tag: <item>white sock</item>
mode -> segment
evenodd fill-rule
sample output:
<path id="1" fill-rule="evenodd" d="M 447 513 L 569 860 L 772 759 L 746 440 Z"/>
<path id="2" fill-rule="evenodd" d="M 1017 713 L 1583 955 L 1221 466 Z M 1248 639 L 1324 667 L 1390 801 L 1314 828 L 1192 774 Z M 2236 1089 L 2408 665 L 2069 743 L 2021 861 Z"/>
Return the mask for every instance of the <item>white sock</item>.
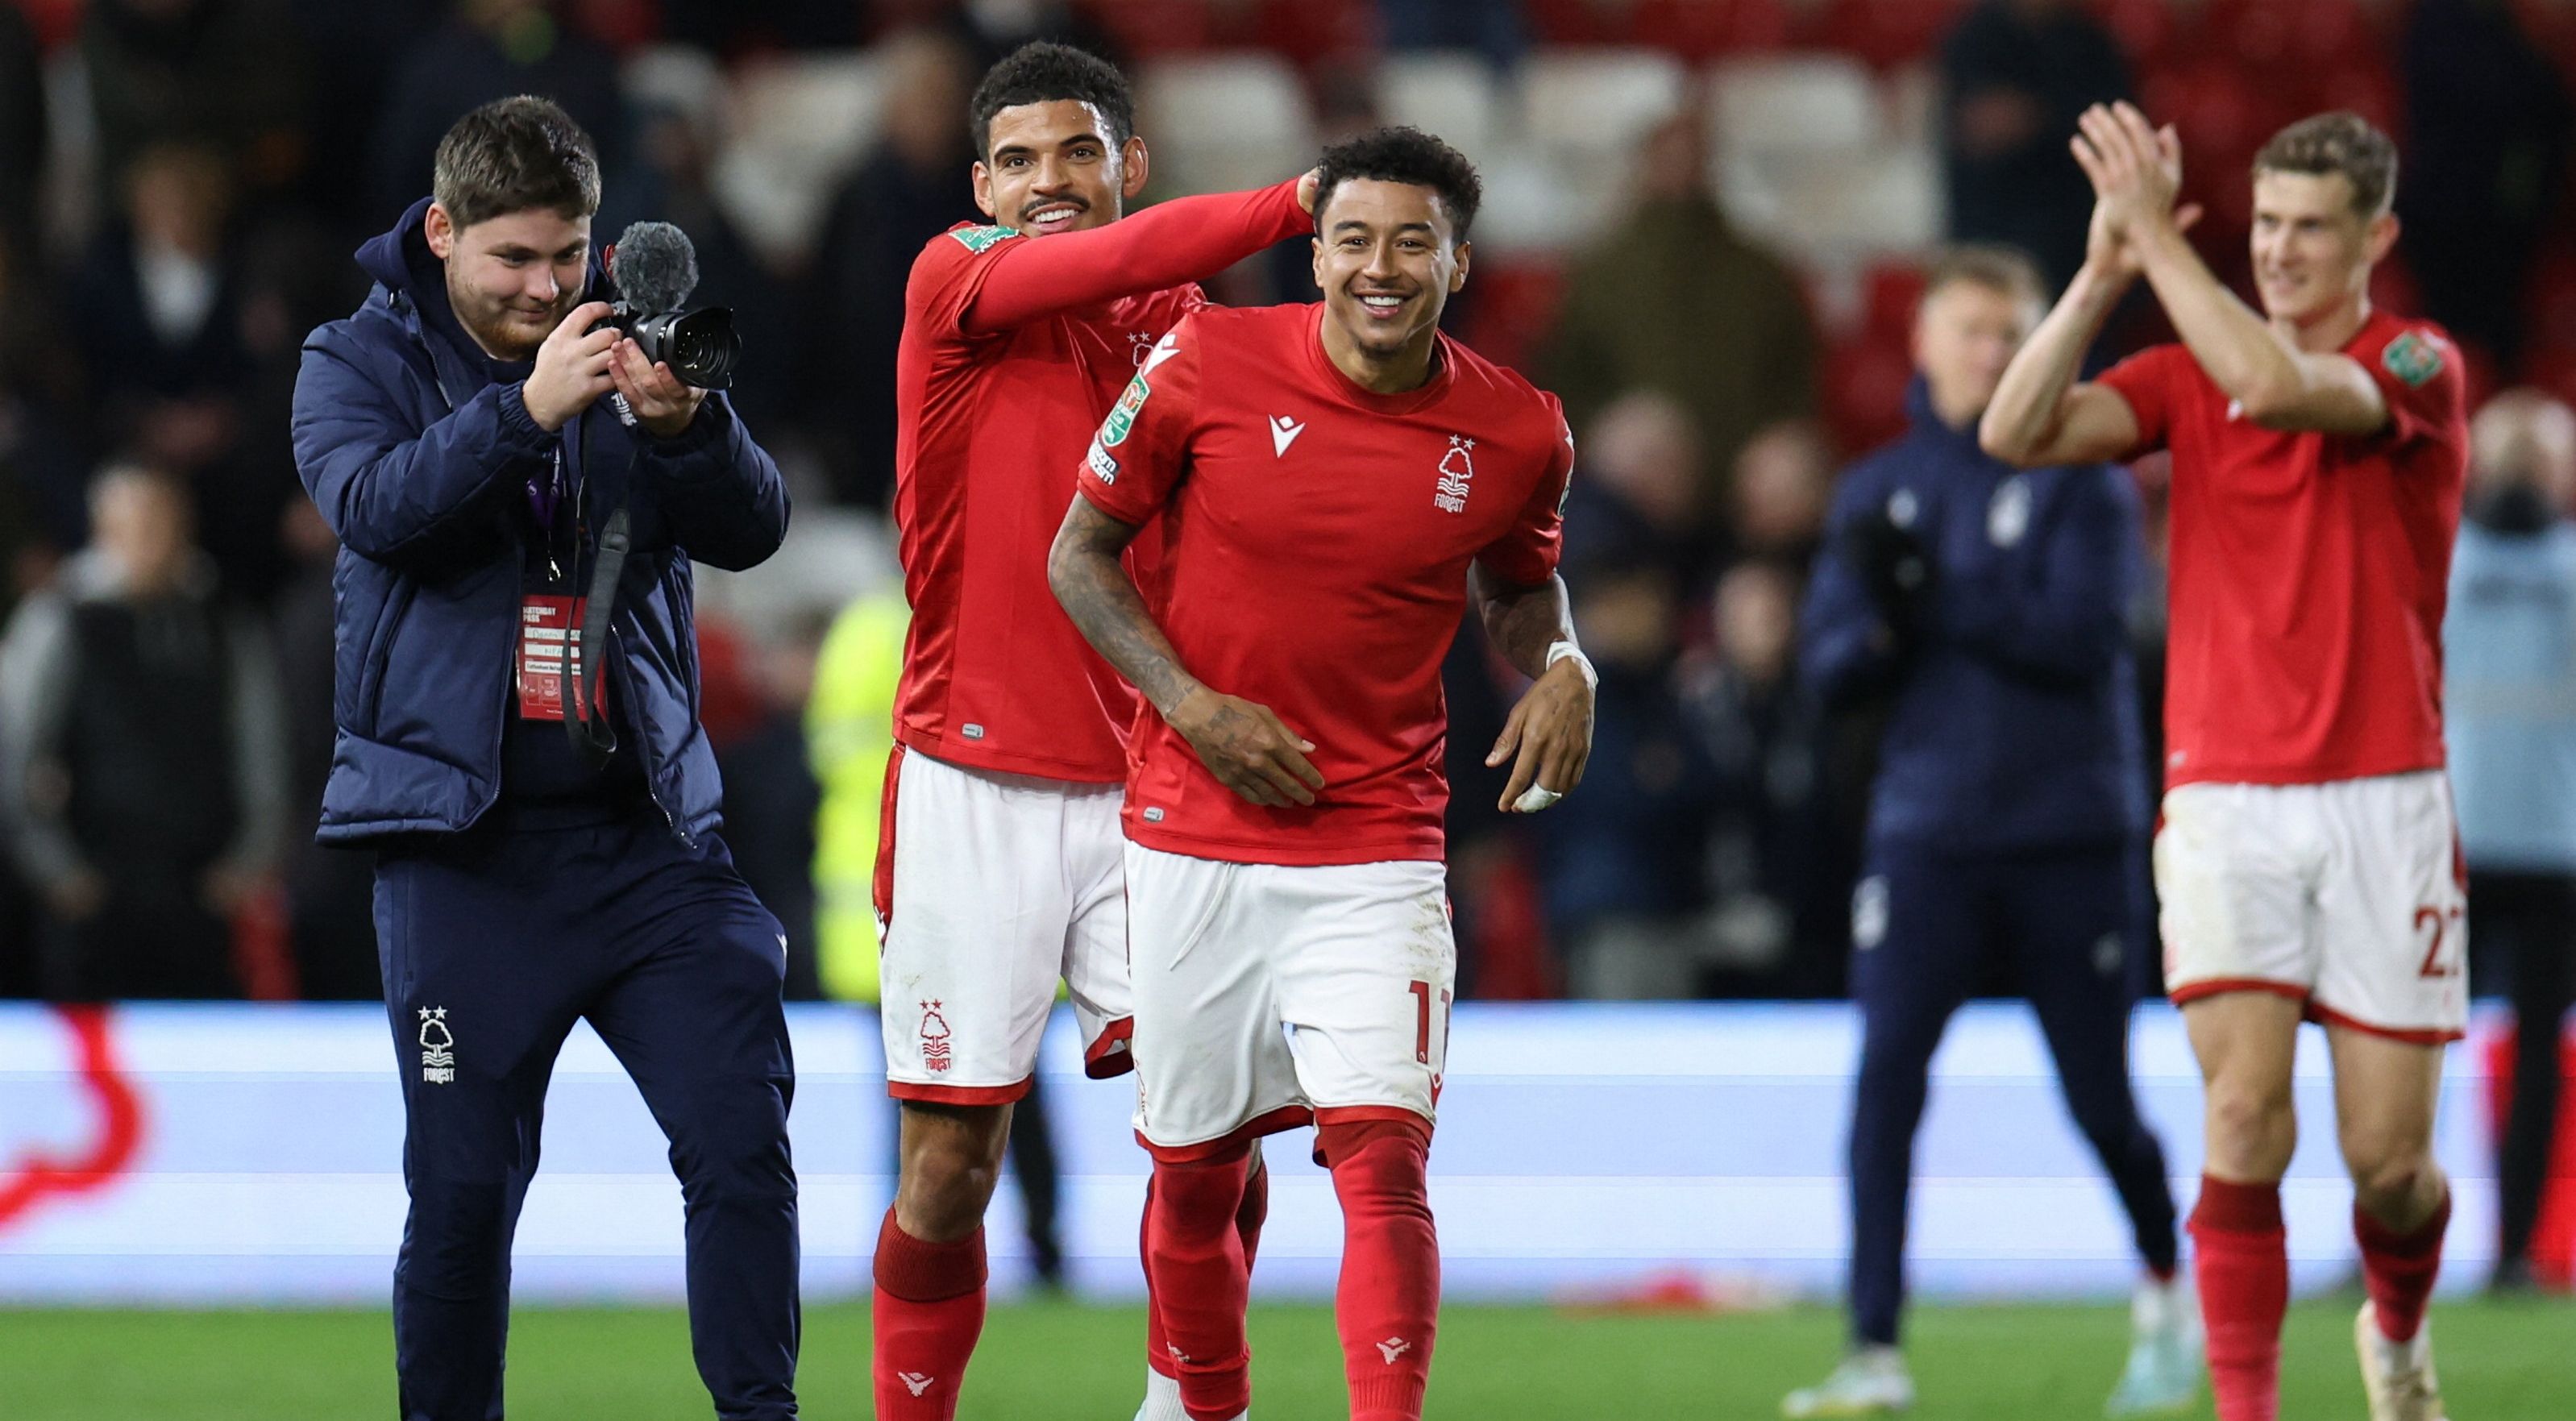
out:
<path id="1" fill-rule="evenodd" d="M 1190 1421 L 1183 1406 L 1177 1379 L 1167 1376 L 1149 1367 L 1143 1402 L 1135 1421 Z"/>

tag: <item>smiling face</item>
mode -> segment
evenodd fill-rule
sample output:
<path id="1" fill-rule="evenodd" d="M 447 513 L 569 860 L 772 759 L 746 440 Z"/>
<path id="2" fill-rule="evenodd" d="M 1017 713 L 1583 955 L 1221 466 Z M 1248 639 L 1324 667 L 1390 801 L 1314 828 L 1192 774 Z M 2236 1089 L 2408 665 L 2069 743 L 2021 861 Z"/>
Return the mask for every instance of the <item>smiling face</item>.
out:
<path id="1" fill-rule="evenodd" d="M 1428 186 L 1357 177 L 1334 186 L 1318 214 L 1313 273 L 1324 296 L 1329 321 L 1364 358 L 1382 362 L 1429 341 L 1449 295 L 1464 286 L 1471 249 L 1457 234 L 1436 192 Z"/>
<path id="2" fill-rule="evenodd" d="M 423 228 L 430 250 L 444 263 L 450 307 L 470 336 L 494 359 L 516 361 L 533 359 L 539 346 L 583 297 L 590 251 L 590 216 L 568 217 L 543 207 L 505 214 L 457 229 L 443 205 L 432 203 Z"/>
<path id="3" fill-rule="evenodd" d="M 1112 141 L 1113 127 L 1095 105 L 1067 99 L 1012 106 L 997 111 L 987 126 L 988 156 L 973 165 L 973 184 L 978 207 L 996 222 L 1033 237 L 1106 225 L 1121 216 L 1124 203 L 1141 193 L 1147 178 L 1147 154 L 1142 140 L 1130 135 L 1123 144 Z"/>
<path id="4" fill-rule="evenodd" d="M 2397 219 L 2389 214 L 2366 215 L 2357 209 L 2352 181 L 2340 172 L 2319 174 L 2258 168 L 2254 180 L 2254 217 L 2250 241 L 2254 276 L 2263 308 L 2270 318 L 2299 326 L 2315 323 L 2360 300 L 2367 291 L 2371 266 L 2387 253 L 2397 234 Z"/>

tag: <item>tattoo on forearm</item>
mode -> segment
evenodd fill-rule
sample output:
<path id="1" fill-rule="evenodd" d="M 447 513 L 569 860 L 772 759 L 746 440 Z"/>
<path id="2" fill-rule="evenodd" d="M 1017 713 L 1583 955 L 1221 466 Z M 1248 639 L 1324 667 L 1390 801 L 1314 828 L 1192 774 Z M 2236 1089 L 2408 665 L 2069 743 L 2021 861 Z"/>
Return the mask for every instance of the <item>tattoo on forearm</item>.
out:
<path id="1" fill-rule="evenodd" d="M 1198 683 L 1183 669 L 1169 640 L 1152 618 L 1119 556 L 1138 531 L 1076 498 L 1056 539 L 1049 560 L 1049 585 L 1086 640 L 1166 715 Z"/>
<path id="2" fill-rule="evenodd" d="M 1574 639 L 1568 592 L 1561 577 L 1551 576 L 1546 583 L 1524 587 L 1502 582 L 1478 567 L 1472 568 L 1473 587 L 1489 642 L 1518 670 L 1534 678 L 1544 673 L 1547 650 L 1554 642 Z"/>

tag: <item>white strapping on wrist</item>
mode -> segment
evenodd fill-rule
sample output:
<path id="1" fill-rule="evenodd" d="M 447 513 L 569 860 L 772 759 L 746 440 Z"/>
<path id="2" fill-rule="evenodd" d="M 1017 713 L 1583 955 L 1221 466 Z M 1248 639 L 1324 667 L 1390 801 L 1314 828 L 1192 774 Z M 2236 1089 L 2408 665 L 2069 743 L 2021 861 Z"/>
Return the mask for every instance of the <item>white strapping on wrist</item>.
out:
<path id="1" fill-rule="evenodd" d="M 1543 668 L 1552 668 L 1559 660 L 1572 659 L 1577 663 L 1589 687 L 1597 690 L 1597 672 L 1586 656 L 1575 642 L 1569 639 L 1561 639 L 1551 643 L 1547 649 Z"/>

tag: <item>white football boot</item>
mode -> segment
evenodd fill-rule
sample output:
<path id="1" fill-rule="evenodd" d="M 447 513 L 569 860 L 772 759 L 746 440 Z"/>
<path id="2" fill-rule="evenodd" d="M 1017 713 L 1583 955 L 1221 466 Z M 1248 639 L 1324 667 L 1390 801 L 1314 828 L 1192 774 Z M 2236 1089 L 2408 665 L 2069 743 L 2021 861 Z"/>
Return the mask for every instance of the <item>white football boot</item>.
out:
<path id="1" fill-rule="evenodd" d="M 2132 1300 L 2133 1343 L 2123 1375 L 2105 1406 L 2105 1416 L 2116 1419 L 2167 1415 L 2191 1410 L 2199 1397 L 2205 1377 L 2204 1340 L 2197 1298 L 2187 1277 L 2178 1276 L 2170 1282 L 2141 1281 Z"/>
<path id="2" fill-rule="evenodd" d="M 1790 1421 L 1807 1421 L 1811 1418 L 1845 1418 L 1890 1415 L 1911 1409 L 1915 1391 L 1901 1350 L 1891 1346 L 1868 1346 L 1852 1351 L 1819 1386 L 1793 1391 L 1783 1400 L 1782 1415 Z"/>
<path id="3" fill-rule="evenodd" d="M 2372 1421 L 2447 1421 L 2432 1357 L 2429 1316 L 2409 1343 L 2389 1341 L 2379 1329 L 2372 1304 L 2364 1302 L 2356 1321 L 2356 1346 Z"/>

